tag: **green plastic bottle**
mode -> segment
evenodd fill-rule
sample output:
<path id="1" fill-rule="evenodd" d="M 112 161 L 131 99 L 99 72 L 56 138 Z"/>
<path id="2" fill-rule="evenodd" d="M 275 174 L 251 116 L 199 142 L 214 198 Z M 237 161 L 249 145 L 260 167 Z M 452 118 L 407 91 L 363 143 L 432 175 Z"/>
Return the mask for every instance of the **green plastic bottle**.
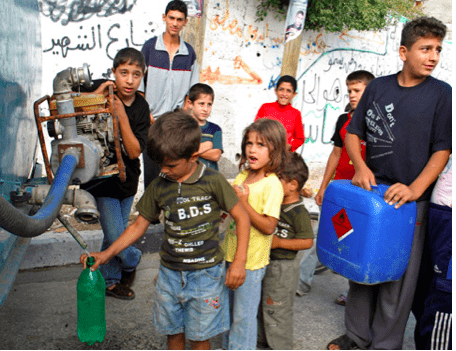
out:
<path id="1" fill-rule="evenodd" d="M 94 342 L 103 342 L 105 337 L 106 331 L 105 306 L 105 281 L 101 273 L 98 269 L 93 272 L 89 269 L 95 262 L 94 257 L 88 257 L 86 262 L 87 268 L 83 270 L 78 280 L 77 287 L 77 300 L 78 320 L 77 329 L 79 340 L 93 346 Z"/>

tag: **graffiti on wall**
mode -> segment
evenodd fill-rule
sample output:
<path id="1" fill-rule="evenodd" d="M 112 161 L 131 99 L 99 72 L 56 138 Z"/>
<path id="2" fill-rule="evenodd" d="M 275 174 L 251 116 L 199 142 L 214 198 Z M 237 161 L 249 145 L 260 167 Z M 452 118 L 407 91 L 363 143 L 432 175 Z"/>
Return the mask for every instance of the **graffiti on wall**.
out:
<path id="1" fill-rule="evenodd" d="M 304 148 L 300 150 L 307 161 L 325 161 L 332 149 L 331 139 L 338 116 L 343 113 L 345 107 L 349 101 L 345 80 L 346 76 L 350 73 L 357 70 L 368 70 L 376 77 L 393 74 L 401 70 L 403 64 L 398 55 L 400 35 L 402 24 L 397 23 L 381 33 L 373 33 L 362 36 L 343 33 L 338 37 L 345 36 L 340 43 L 340 47 L 328 50 L 309 61 L 308 66 L 298 72 L 298 94 L 293 105 L 302 112 L 306 140 Z M 444 41 L 444 49 L 441 55 L 441 60 L 438 67 L 432 75 L 449 83 L 451 75 L 451 64 L 449 58 L 451 54 L 451 44 Z"/>
<path id="2" fill-rule="evenodd" d="M 229 75 L 222 75 L 219 67 L 213 72 L 210 66 L 202 70 L 200 74 L 200 82 L 207 82 L 210 84 L 217 82 L 228 85 L 239 84 L 261 84 L 262 80 L 260 76 L 256 73 L 244 62 L 240 56 L 236 56 L 234 60 L 234 69 L 237 70 L 241 69 L 251 77 L 249 78 L 245 78 L 237 76 Z"/>
<path id="3" fill-rule="evenodd" d="M 54 22 L 59 22 L 63 25 L 66 25 L 71 22 L 80 22 L 88 19 L 95 15 L 99 17 L 108 17 L 117 14 L 122 14 L 131 11 L 137 0 L 94 0 L 90 1 L 78 0 L 63 0 L 59 1 L 51 0 L 40 0 L 39 4 L 41 13 L 45 16 L 50 18 Z"/>
<path id="4" fill-rule="evenodd" d="M 93 78 L 110 77 L 111 73 L 112 61 L 118 51 L 125 47 L 133 47 L 140 50 L 147 39 L 163 32 L 162 15 L 165 9 L 166 2 L 155 0 L 64 0 L 60 1 L 50 0 L 40 0 L 39 5 L 41 18 L 43 59 L 45 63 L 43 69 L 43 93 L 48 94 L 52 86 L 52 80 L 56 73 L 68 67 L 81 67 L 84 62 L 89 64 Z M 155 11 L 150 11 L 151 7 Z"/>

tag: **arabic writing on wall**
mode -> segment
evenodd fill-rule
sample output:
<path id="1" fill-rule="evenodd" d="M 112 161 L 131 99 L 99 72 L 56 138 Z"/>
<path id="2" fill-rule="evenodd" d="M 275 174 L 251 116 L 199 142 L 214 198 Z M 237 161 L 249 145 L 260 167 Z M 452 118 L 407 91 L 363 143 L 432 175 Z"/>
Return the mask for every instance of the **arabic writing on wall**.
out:
<path id="1" fill-rule="evenodd" d="M 59 22 L 64 26 L 71 22 L 80 22 L 88 19 L 95 15 L 99 17 L 108 17 L 117 14 L 122 14 L 126 12 L 131 11 L 137 0 L 98 0 L 94 1 L 72 0 L 54 1 L 56 0 L 40 0 L 39 3 L 41 13 L 45 16 L 50 18 L 54 22 Z"/>

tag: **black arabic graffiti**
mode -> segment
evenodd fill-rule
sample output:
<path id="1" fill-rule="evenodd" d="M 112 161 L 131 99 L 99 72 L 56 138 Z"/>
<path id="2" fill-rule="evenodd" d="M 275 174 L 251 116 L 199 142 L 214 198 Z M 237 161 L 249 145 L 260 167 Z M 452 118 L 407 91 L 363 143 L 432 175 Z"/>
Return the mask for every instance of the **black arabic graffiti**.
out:
<path id="1" fill-rule="evenodd" d="M 66 25 L 70 22 L 79 22 L 90 18 L 95 14 L 99 17 L 108 17 L 117 14 L 122 14 L 132 10 L 137 0 L 39 0 L 39 5 L 40 11 L 45 17 L 50 17 L 53 22 L 57 22 L 61 20 L 61 25 Z"/>
<path id="2" fill-rule="evenodd" d="M 55 55 L 61 54 L 63 58 L 67 57 L 70 51 L 84 51 L 97 49 L 102 49 L 104 44 L 102 39 L 103 37 L 106 42 L 105 48 L 107 57 L 113 59 L 119 49 L 125 47 L 142 47 L 144 42 L 134 38 L 134 25 L 132 19 L 129 24 L 130 28 L 128 32 L 121 30 L 121 25 L 118 23 L 112 24 L 106 32 L 103 31 L 100 24 L 90 27 L 90 31 L 88 34 L 86 29 L 82 26 L 80 26 L 78 32 L 75 32 L 74 37 L 64 36 L 60 38 L 51 38 L 51 43 L 49 47 L 43 50 L 44 53 L 51 52 Z M 147 34 L 148 32 L 155 33 L 155 25 L 153 22 L 149 22 L 149 26 L 154 28 L 145 31 Z M 130 35 L 125 36 L 126 32 Z"/>

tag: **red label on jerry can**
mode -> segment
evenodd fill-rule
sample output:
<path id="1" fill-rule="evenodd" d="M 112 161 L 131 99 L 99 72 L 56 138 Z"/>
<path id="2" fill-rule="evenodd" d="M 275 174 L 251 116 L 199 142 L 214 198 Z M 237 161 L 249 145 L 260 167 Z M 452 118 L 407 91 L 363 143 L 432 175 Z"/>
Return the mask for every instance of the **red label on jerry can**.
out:
<path id="1" fill-rule="evenodd" d="M 353 228 L 350 222 L 346 212 L 345 209 L 341 209 L 337 214 L 332 217 L 332 221 L 337 237 L 338 237 L 338 241 L 340 241 L 347 237 L 347 236 L 353 232 Z"/>

